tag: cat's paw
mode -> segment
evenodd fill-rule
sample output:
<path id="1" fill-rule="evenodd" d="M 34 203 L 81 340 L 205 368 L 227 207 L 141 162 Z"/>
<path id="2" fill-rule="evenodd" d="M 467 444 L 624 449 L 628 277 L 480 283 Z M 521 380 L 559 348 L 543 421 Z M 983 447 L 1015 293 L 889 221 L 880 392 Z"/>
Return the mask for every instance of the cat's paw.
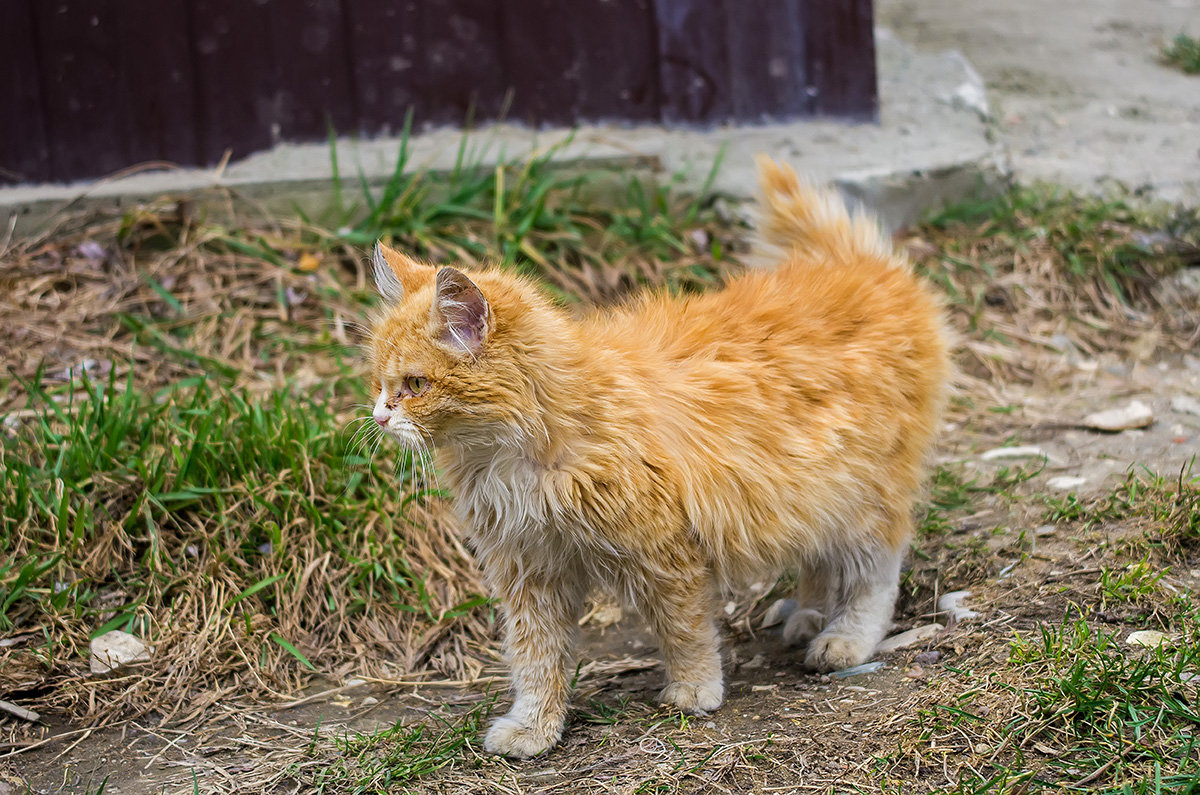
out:
<path id="1" fill-rule="evenodd" d="M 497 719 L 488 730 L 484 740 L 484 748 L 487 752 L 512 758 L 525 759 L 541 754 L 556 745 L 561 737 L 561 731 L 541 730 L 526 726 L 518 720 L 507 715 Z"/>
<path id="2" fill-rule="evenodd" d="M 835 671 L 861 664 L 869 658 L 874 650 L 874 646 L 862 638 L 835 634 L 820 634 L 813 639 L 808 648 L 804 663 L 807 668 L 817 671 Z"/>
<path id="3" fill-rule="evenodd" d="M 659 697 L 660 703 L 673 706 L 688 714 L 702 714 L 717 709 L 723 701 L 723 685 L 721 680 L 697 684 L 692 684 L 680 682 L 672 682 L 663 690 Z"/>
<path id="4" fill-rule="evenodd" d="M 793 646 L 799 646 L 807 643 L 821 632 L 825 625 L 824 615 L 820 611 L 809 608 L 802 608 L 794 611 L 788 618 L 783 630 L 783 637 L 786 643 Z"/>

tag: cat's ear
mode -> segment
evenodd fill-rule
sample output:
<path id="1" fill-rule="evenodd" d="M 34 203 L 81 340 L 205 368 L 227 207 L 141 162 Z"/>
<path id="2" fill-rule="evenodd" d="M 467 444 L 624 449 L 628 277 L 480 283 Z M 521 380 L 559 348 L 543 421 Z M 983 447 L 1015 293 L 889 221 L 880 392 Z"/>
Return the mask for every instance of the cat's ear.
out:
<path id="1" fill-rule="evenodd" d="M 376 285 L 382 296 L 390 301 L 399 302 L 407 292 L 411 292 L 434 276 L 435 269 L 431 266 L 422 264 L 377 241 L 373 257 L 373 268 Z"/>
<path id="2" fill-rule="evenodd" d="M 475 356 L 479 355 L 493 327 L 493 316 L 489 305 L 479 288 L 462 272 L 450 267 L 444 267 L 437 272 L 437 294 L 431 309 L 431 316 L 439 342 L 454 351 Z"/>

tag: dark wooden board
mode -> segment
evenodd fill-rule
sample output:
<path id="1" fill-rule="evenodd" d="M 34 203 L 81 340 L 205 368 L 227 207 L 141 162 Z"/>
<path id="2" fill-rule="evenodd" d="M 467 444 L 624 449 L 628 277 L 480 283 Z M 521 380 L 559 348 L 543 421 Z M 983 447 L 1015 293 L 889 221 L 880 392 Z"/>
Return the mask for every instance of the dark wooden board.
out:
<path id="1" fill-rule="evenodd" d="M 669 123 L 685 123 L 694 124 L 717 123 L 731 118 L 733 109 L 728 46 L 726 41 L 727 9 L 721 0 L 654 0 L 659 49 L 661 92 L 661 119 Z"/>
<path id="2" fill-rule="evenodd" d="M 196 77 L 190 51 L 191 43 L 186 0 L 121 0 L 112 7 L 115 13 L 113 39 L 117 52 L 120 102 L 125 111 L 120 120 L 120 133 L 125 143 L 126 164 L 157 160 L 189 165 L 199 162 L 201 158 L 197 132 Z"/>
<path id="3" fill-rule="evenodd" d="M 122 119 L 128 111 L 122 89 L 116 16 L 112 0 L 57 0 L 53 2 L 32 2 L 36 46 L 42 75 L 42 94 L 45 124 L 48 139 L 52 179 L 60 180 L 111 173 L 131 163 L 127 143 L 122 134 Z"/>
<path id="4" fill-rule="evenodd" d="M 9 121 L 0 130 L 0 179 L 71 179 L 100 176 L 150 159 L 211 166 L 226 153 L 238 159 L 282 141 L 320 141 L 330 133 L 397 134 L 411 111 L 417 128 L 504 119 L 536 125 L 599 121 L 708 126 L 738 121 L 760 122 L 822 115 L 855 120 L 877 119 L 871 0 L 328 0 L 0 0 L 0 114 Z"/>
<path id="5" fill-rule="evenodd" d="M 421 1 L 410 0 L 382 3 L 377 0 L 344 0 L 344 21 L 350 70 L 351 92 L 355 115 L 354 130 L 339 130 L 367 135 L 396 134 L 402 129 L 405 115 L 410 108 L 421 117 L 428 116 L 428 101 L 425 95 L 424 54 L 427 45 L 422 27 Z"/>
<path id="6" fill-rule="evenodd" d="M 873 18 L 871 0 L 807 0 L 802 6 L 804 38 L 810 86 L 814 94 L 814 112 L 819 115 L 839 117 L 849 120 L 876 120 L 878 115 L 873 37 Z"/>
<path id="7" fill-rule="evenodd" d="M 205 164 L 216 163 L 228 149 L 235 159 L 269 147 L 280 138 L 278 124 L 282 104 L 274 76 L 274 60 L 271 50 L 270 7 L 256 0 L 190 0 L 193 60 L 195 64 L 199 147 Z"/>
<path id="8" fill-rule="evenodd" d="M 508 102 L 503 53 L 511 45 L 498 35 L 503 26 L 502 15 L 509 3 L 495 0 L 437 0 L 422 3 L 421 40 L 418 44 L 423 63 L 421 90 L 426 100 L 426 111 L 418 120 L 419 124 L 462 125 L 468 120 L 495 119 L 506 110 Z"/>
<path id="9" fill-rule="evenodd" d="M 0 71 L 0 183 L 45 181 L 51 178 L 50 154 L 44 118 L 41 88 L 42 73 L 37 55 L 31 4 L 34 0 L 6 0 L 0 3 L 0 61 L 4 64 Z"/>

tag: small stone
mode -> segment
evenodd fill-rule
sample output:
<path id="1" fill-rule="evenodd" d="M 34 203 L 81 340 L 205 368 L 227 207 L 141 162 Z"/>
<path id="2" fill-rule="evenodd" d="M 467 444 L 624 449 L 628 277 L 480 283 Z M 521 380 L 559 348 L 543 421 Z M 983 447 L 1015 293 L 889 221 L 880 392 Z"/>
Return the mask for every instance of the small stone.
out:
<path id="1" fill-rule="evenodd" d="M 1041 537 L 1053 535 L 1057 532 L 1057 526 L 1050 524 L 1037 527 L 1034 531 L 1034 535 L 1037 537 Z"/>
<path id="2" fill-rule="evenodd" d="M 366 680 L 356 677 L 346 679 L 343 687 L 350 688 L 358 687 L 367 684 Z"/>
<path id="3" fill-rule="evenodd" d="M 762 620 L 760 627 L 765 629 L 783 623 L 798 607 L 798 602 L 794 599 L 786 598 L 778 600 L 769 607 Z"/>
<path id="4" fill-rule="evenodd" d="M 128 633 L 118 630 L 113 630 L 95 638 L 91 642 L 90 670 L 94 674 L 104 674 L 125 665 L 150 661 L 150 651 L 140 639 Z"/>
<path id="5" fill-rule="evenodd" d="M 884 654 L 901 649 L 907 648 L 933 638 L 946 627 L 939 623 L 931 623 L 926 625 L 919 626 L 897 634 L 883 640 L 876 649 L 877 653 Z"/>
<path id="6" fill-rule="evenodd" d="M 1033 458 L 1038 457 L 1045 458 L 1049 458 L 1048 454 L 1044 449 L 1034 446 L 1016 446 L 1012 447 L 1004 447 L 991 449 L 980 455 L 981 460 L 987 461 L 999 459 L 1016 458 Z"/>
<path id="7" fill-rule="evenodd" d="M 727 616 L 732 616 L 736 612 L 737 606 L 735 602 L 729 600 L 724 607 L 724 611 Z"/>
<path id="8" fill-rule="evenodd" d="M 971 595 L 971 591 L 955 591 L 944 594 L 938 599 L 937 604 L 939 612 L 951 614 L 953 621 L 958 622 L 980 617 L 979 613 L 962 606 L 963 601 Z"/>
<path id="9" fill-rule="evenodd" d="M 974 752 L 979 755 L 983 755 L 991 751 L 991 748 L 985 744 L 979 743 L 974 746 Z"/>
<path id="10" fill-rule="evenodd" d="M 914 663 L 925 665 L 931 665 L 937 663 L 941 656 L 941 652 L 937 650 L 928 650 L 918 653 L 914 658 Z"/>
<path id="11" fill-rule="evenodd" d="M 1083 426 L 1097 430 L 1112 432 L 1145 427 L 1153 423 L 1154 419 L 1153 411 L 1141 401 L 1134 400 L 1127 407 L 1096 412 L 1085 417 L 1082 421 Z"/>
<path id="12" fill-rule="evenodd" d="M 830 673 L 830 676 L 838 679 L 851 677 L 875 672 L 883 668 L 886 664 L 881 661 L 872 661 L 855 666 Z"/>
<path id="13" fill-rule="evenodd" d="M 1200 400 L 1187 395 L 1180 395 L 1172 398 L 1170 406 L 1173 411 L 1180 413 L 1185 413 L 1200 416 Z"/>
<path id="14" fill-rule="evenodd" d="M 76 249 L 76 253 L 83 258 L 93 262 L 103 261 L 106 257 L 106 252 L 102 245 L 94 241 L 88 240 L 80 244 Z"/>
<path id="15" fill-rule="evenodd" d="M 1087 483 L 1087 478 L 1075 476 L 1059 476 L 1048 480 L 1046 485 L 1051 488 L 1059 490 L 1073 490 Z"/>
<path id="16" fill-rule="evenodd" d="M 368 696 L 363 698 L 361 702 L 361 707 L 368 707 L 373 706 L 379 703 L 379 699 L 372 696 Z"/>
<path id="17" fill-rule="evenodd" d="M 1171 645 L 1172 640 L 1169 636 L 1162 632 L 1154 630 L 1141 630 L 1130 633 L 1126 639 L 1126 643 L 1132 645 L 1153 648 L 1165 645 Z"/>
<path id="18" fill-rule="evenodd" d="M 738 667 L 744 670 L 750 670 L 760 668 L 765 666 L 766 662 L 765 656 L 760 653 L 755 655 L 749 660 L 740 664 Z"/>
<path id="19" fill-rule="evenodd" d="M 621 606 L 615 603 L 605 603 L 599 605 L 593 610 L 588 619 L 588 623 L 593 625 L 602 629 L 621 622 L 623 618 L 623 610 Z"/>

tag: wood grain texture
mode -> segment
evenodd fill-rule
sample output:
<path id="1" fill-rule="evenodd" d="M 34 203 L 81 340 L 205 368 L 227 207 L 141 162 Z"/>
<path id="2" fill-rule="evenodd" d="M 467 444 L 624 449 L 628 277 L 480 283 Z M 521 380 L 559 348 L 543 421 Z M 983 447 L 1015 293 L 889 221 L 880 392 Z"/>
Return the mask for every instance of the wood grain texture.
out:
<path id="1" fill-rule="evenodd" d="M 819 115 L 856 120 L 878 118 L 870 0 L 572 0 L 230 0 L 11 0 L 0 4 L 0 114 L 11 122 L 0 129 L 0 180 L 17 181 L 98 177 L 144 161 L 164 160 L 187 165 L 214 165 L 228 152 L 238 159 L 283 141 L 320 141 L 333 132 L 369 136 L 397 134 L 411 112 L 417 128 L 505 119 L 535 126 L 599 121 L 701 126 L 794 119 Z"/>

